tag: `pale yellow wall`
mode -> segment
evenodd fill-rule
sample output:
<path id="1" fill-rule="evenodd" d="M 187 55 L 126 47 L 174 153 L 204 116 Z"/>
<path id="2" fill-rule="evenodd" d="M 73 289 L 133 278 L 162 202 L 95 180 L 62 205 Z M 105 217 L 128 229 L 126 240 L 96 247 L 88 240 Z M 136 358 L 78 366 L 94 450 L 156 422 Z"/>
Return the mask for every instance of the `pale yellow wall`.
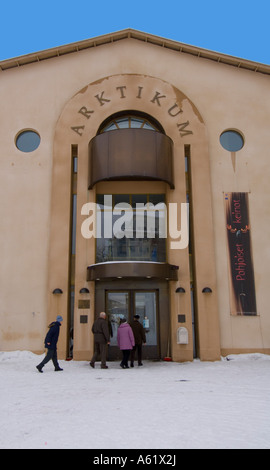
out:
<path id="1" fill-rule="evenodd" d="M 47 321 L 65 305 L 66 265 L 55 266 L 53 277 L 47 278 L 51 256 L 49 238 L 51 226 L 51 198 L 53 159 L 70 152 L 64 133 L 54 147 L 55 130 L 61 114 L 70 101 L 75 125 L 78 121 L 76 99 L 71 100 L 74 95 L 89 84 L 97 81 L 96 90 L 100 91 L 100 81 L 112 75 L 133 74 L 157 78 L 156 84 L 171 95 L 173 87 L 181 91 L 194 103 L 204 122 L 208 149 L 203 150 L 209 155 L 214 228 L 215 266 L 217 275 L 215 289 L 220 327 L 220 342 L 222 350 L 270 350 L 270 321 L 268 311 L 268 285 L 270 253 L 268 246 L 270 232 L 269 217 L 270 205 L 268 157 L 270 140 L 268 128 L 270 105 L 267 99 L 269 91 L 269 76 L 202 59 L 131 39 L 121 41 L 33 64 L 0 72 L 0 84 L 1 120 L 0 133 L 1 153 L 0 157 L 1 173 L 0 193 L 2 202 L 1 245 L 0 348 L 4 350 L 21 349 L 42 350 Z M 223 201 L 223 191 L 250 191 L 249 199 L 258 312 L 259 316 L 252 318 L 230 317 L 227 266 L 225 220 Z M 236 169 L 233 173 L 229 154 L 219 144 L 219 133 L 228 128 L 239 129 L 245 136 L 245 147 L 237 153 Z M 35 129 L 41 134 L 41 146 L 31 154 L 23 154 L 15 148 L 14 139 L 19 130 L 27 128 Z M 170 137 L 176 142 L 179 137 L 176 127 L 168 123 L 168 109 L 164 104 L 159 108 L 148 100 L 143 103 L 143 111 L 153 115 L 161 122 Z M 118 100 L 112 101 L 105 111 L 97 108 L 93 125 L 88 123 L 89 141 L 97 129 L 96 123 L 111 113 L 122 109 L 118 93 Z M 196 144 L 196 132 L 185 141 L 190 144 L 199 161 L 200 145 Z M 50 297 L 51 287 L 62 287 L 58 283 L 63 284 L 64 295 L 60 298 Z M 66 233 L 58 249 L 65 251 L 68 240 Z M 83 282 L 85 273 L 77 271 L 78 279 Z M 182 141 L 175 153 L 176 159 L 181 153 Z M 84 145 L 78 150 L 86 155 L 86 138 Z M 64 184 L 68 175 L 65 169 L 61 177 Z M 63 185 L 63 197 L 68 194 L 68 188 Z M 148 97 L 154 91 L 149 82 Z M 79 143 L 81 138 L 74 135 L 74 143 Z M 188 285 L 188 270 L 183 276 Z M 185 255 L 179 253 L 179 265 Z M 86 178 L 82 176 L 81 184 L 85 184 Z M 118 78 L 111 86 L 122 81 Z M 189 308 L 188 295 L 185 306 Z M 82 248 L 79 256 L 84 257 Z M 174 298 L 172 305 L 179 300 Z"/>

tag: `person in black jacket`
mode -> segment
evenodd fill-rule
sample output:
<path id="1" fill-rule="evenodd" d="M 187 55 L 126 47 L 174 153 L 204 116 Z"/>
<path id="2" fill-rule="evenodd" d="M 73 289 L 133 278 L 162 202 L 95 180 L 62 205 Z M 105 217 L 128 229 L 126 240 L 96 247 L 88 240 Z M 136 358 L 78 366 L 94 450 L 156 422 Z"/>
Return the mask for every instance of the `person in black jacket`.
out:
<path id="1" fill-rule="evenodd" d="M 45 338 L 45 348 L 47 348 L 47 354 L 43 360 L 40 364 L 36 366 L 37 370 L 42 373 L 42 369 L 46 363 L 52 360 L 56 371 L 62 371 L 63 369 L 59 367 L 57 356 L 57 344 L 60 331 L 60 327 L 63 320 L 62 316 L 58 315 L 55 322 L 52 322 L 49 326 L 49 330 Z"/>
<path id="2" fill-rule="evenodd" d="M 146 342 L 146 338 L 145 331 L 142 325 L 139 321 L 140 317 L 137 313 L 135 316 L 134 314 L 134 320 L 130 324 L 131 327 L 134 335 L 135 341 L 135 345 L 132 351 L 131 352 L 131 362 L 130 366 L 134 368 L 134 361 L 136 349 L 137 349 L 138 353 L 138 366 L 142 366 L 142 344 Z"/>
<path id="3" fill-rule="evenodd" d="M 92 332 L 94 335 L 94 354 L 91 360 L 90 365 L 93 369 L 95 367 L 95 363 L 100 353 L 101 359 L 101 369 L 107 369 L 108 367 L 106 364 L 107 344 L 110 344 L 110 336 L 108 323 L 106 320 L 106 312 L 101 312 L 98 319 L 96 319 L 92 327 Z"/>

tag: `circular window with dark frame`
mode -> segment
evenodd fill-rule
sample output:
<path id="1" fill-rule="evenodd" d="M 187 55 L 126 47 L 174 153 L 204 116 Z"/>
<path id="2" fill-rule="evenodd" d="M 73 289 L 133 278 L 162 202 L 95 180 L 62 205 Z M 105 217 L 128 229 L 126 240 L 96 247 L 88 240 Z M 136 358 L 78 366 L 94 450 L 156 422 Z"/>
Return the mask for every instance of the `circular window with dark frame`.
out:
<path id="1" fill-rule="evenodd" d="M 32 130 L 22 130 L 24 131 L 20 131 L 16 137 L 15 142 L 17 148 L 21 151 L 27 153 L 35 151 L 39 146 L 40 144 L 40 140 L 41 140 L 39 135 L 36 131 Z"/>
<path id="2" fill-rule="evenodd" d="M 231 129 L 229 129 L 225 131 L 220 135 L 220 143 L 223 148 L 228 151 L 232 152 L 236 152 L 242 149 L 244 145 L 244 139 L 241 133 L 238 131 Z"/>

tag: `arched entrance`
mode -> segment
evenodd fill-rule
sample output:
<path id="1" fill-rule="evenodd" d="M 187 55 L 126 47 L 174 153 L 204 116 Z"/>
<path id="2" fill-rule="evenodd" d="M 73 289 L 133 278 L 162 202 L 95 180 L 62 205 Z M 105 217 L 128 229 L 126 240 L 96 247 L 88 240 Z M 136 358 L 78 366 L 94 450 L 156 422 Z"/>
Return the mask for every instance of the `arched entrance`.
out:
<path id="1" fill-rule="evenodd" d="M 193 360 L 193 327 L 190 289 L 191 271 L 196 273 L 194 280 L 196 295 L 196 326 L 200 358 L 217 358 L 219 354 L 219 336 L 212 221 L 210 171 L 205 125 L 197 109 L 184 94 L 166 82 L 156 78 L 138 75 L 117 75 L 102 79 L 85 87 L 68 102 L 57 123 L 55 136 L 52 193 L 52 208 L 49 262 L 49 315 L 54 316 L 57 308 L 66 319 L 64 323 L 65 337 L 59 349 L 60 355 L 67 356 L 69 349 L 70 330 L 74 330 L 73 354 L 75 359 L 89 359 L 92 353 L 93 343 L 91 328 L 94 319 L 101 307 L 110 310 L 116 298 L 114 294 L 122 292 L 120 304 L 126 299 L 128 315 L 132 315 L 136 308 L 144 310 L 143 302 L 155 303 L 156 341 L 154 355 L 161 358 L 169 352 L 174 360 Z M 96 204 L 100 195 L 128 195 L 151 196 L 164 195 L 166 205 L 175 204 L 178 223 L 165 239 L 166 255 L 163 261 L 146 260 L 136 263 L 134 257 L 112 260 L 114 266 L 107 261 L 99 262 L 96 237 L 85 237 L 81 229 L 89 213 L 85 209 L 87 203 Z M 111 118 L 129 110 L 149 116 L 161 126 L 165 133 L 127 128 L 121 130 L 121 139 L 112 132 L 97 135 L 101 125 Z M 186 203 L 187 195 L 192 203 L 192 255 L 193 271 L 190 264 L 191 254 L 187 246 L 181 246 L 181 203 Z M 188 344 L 177 344 L 177 329 L 183 325 L 189 333 Z M 56 283 L 64 291 L 57 306 L 51 292 Z M 206 299 L 201 293 L 205 283 L 211 285 L 213 294 Z M 185 158 L 189 159 L 190 176 L 187 180 Z M 153 148 L 152 157 L 144 150 L 149 147 Z M 178 288 L 182 284 L 185 294 L 180 296 Z M 203 247 L 202 238 L 207 241 Z"/>

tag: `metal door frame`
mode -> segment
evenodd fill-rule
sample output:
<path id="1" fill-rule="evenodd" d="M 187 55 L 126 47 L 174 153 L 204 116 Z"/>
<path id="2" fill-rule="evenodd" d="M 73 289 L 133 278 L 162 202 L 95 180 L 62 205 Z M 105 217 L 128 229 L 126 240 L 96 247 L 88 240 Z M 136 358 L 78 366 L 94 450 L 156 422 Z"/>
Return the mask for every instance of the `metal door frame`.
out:
<path id="1" fill-rule="evenodd" d="M 132 321 L 135 310 L 135 297 L 136 293 L 149 293 L 147 292 L 155 293 L 155 300 L 156 332 L 156 345 L 147 345 L 147 341 L 143 348 L 143 357 L 146 359 L 158 360 L 160 357 L 160 336 L 159 313 L 159 289 L 133 289 L 131 288 L 127 289 L 123 289 L 112 288 L 108 289 L 105 289 L 105 312 L 108 313 L 108 293 L 128 293 L 128 316 L 127 320 L 128 322 Z M 118 347 L 114 345 L 109 347 L 109 360 L 116 360 L 121 358 L 121 353 Z M 140 322 L 142 323 L 142 318 L 140 318 Z M 146 340 L 147 338 L 147 332 L 146 334 Z"/>
<path id="2" fill-rule="evenodd" d="M 97 281 L 95 284 L 95 317 L 96 319 L 101 311 L 106 311 L 105 299 L 106 295 L 106 291 L 110 291 L 123 292 L 132 290 L 135 291 L 157 291 L 157 301 L 156 305 L 157 313 L 157 326 L 158 356 L 154 360 L 159 360 L 167 355 L 168 347 L 168 343 L 170 339 L 170 305 L 169 286 L 169 282 L 151 279 L 147 280 L 135 279 L 132 280 L 128 279 L 120 279 L 116 281 Z M 111 359 L 109 354 L 109 360 Z"/>

